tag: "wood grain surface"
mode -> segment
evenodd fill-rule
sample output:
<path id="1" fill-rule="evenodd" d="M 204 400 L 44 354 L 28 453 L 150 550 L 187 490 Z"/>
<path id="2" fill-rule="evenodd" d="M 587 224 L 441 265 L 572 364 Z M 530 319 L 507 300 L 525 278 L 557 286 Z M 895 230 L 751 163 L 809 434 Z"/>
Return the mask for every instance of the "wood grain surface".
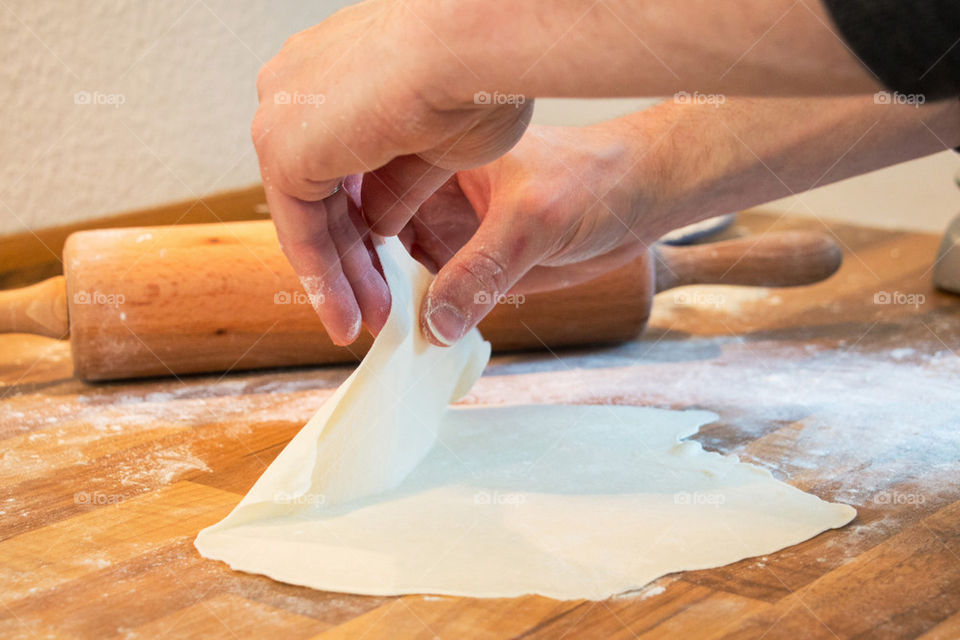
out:
<path id="1" fill-rule="evenodd" d="M 745 214 L 729 235 L 791 229 L 830 229 L 845 250 L 845 267 L 827 283 L 785 291 L 690 286 L 658 295 L 647 333 L 639 340 L 611 348 L 496 357 L 466 401 L 607 403 L 710 409 L 721 417 L 694 437 L 705 446 L 769 468 L 778 478 L 823 498 L 853 504 L 860 512 L 852 524 L 774 554 L 715 569 L 668 575 L 634 592 L 605 601 L 557 601 L 540 597 L 491 600 L 433 596 L 367 597 L 315 591 L 237 572 L 200 557 L 191 544 L 197 531 L 223 517 L 350 370 L 342 366 L 92 385 L 73 379 L 69 344 L 34 336 L 0 335 L 0 637 L 23 638 L 596 638 L 958 638 L 960 628 L 960 299 L 931 289 L 931 269 L 939 239 L 931 235 L 892 232 L 756 214 Z"/>

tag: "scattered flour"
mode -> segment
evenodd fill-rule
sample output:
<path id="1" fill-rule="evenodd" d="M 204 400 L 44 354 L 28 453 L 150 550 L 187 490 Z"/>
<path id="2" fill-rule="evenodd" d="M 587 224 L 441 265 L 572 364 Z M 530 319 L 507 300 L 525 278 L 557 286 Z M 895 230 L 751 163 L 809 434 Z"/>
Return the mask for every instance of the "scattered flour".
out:
<path id="1" fill-rule="evenodd" d="M 691 285 L 668 290 L 657 295 L 652 311 L 651 321 L 671 318 L 679 313 L 692 311 L 728 314 L 741 314 L 748 306 L 760 304 L 771 306 L 778 306 L 783 303 L 780 295 L 774 294 L 770 288 L 724 285 Z"/>
<path id="2" fill-rule="evenodd" d="M 695 436 L 705 447 L 761 465 L 804 491 L 857 506 L 861 514 L 847 529 L 827 539 L 816 562 L 834 563 L 903 528 L 906 521 L 960 498 L 960 384 L 960 360 L 948 344 L 932 341 L 930 335 L 952 335 L 953 315 L 927 316 L 911 338 L 901 326 L 878 324 L 868 336 L 850 335 L 846 327 L 820 329 L 810 340 L 767 333 L 695 338 L 669 333 L 611 348 L 496 357 L 464 403 L 548 402 L 634 404 L 678 409 L 697 408 L 716 411 L 721 418 Z M 263 430 L 302 426 L 350 371 L 348 366 L 324 369 L 235 374 L 219 380 L 214 377 L 90 386 L 72 380 L 9 391 L 0 404 L 0 428 L 6 437 L 0 456 L 0 476 L 25 481 L 69 465 L 87 465 L 133 438 L 152 443 L 135 455 L 120 455 L 88 481 L 132 496 L 211 469 L 216 463 L 196 443 L 213 437 L 225 447 L 244 446 Z M 767 289 L 732 288 L 719 310 L 730 313 L 741 307 L 779 303 Z M 1 496 L 6 519 L 25 517 L 29 509 L 16 497 Z M 670 577 L 622 597 L 653 598 L 667 591 Z M 672 304 L 669 291 L 657 298 L 662 318 L 684 313 L 682 304 Z M 777 557 L 754 559 L 753 566 L 770 571 Z M 916 501 L 916 510 L 903 509 L 896 501 Z M 174 432 L 178 438 L 155 437 L 154 430 Z M 103 560 L 91 555 L 83 560 L 96 566 Z"/>
<path id="3" fill-rule="evenodd" d="M 621 600 L 625 599 L 641 601 L 649 599 L 665 593 L 667 589 L 670 585 L 678 580 L 677 575 L 667 575 L 639 589 L 626 592 L 615 596 L 611 599 L 617 600 Z"/>

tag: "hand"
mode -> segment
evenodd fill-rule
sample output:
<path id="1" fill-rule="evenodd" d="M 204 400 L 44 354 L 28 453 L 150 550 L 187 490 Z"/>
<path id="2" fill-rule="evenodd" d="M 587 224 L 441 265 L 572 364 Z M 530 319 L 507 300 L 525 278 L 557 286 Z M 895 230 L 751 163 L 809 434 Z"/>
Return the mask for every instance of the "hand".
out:
<path id="1" fill-rule="evenodd" d="M 487 166 L 459 173 L 424 204 L 401 235 L 415 257 L 439 270 L 420 311 L 424 334 L 436 344 L 450 344 L 483 319 L 500 293 L 529 292 L 574 285 L 626 264 L 668 230 L 710 217 L 756 206 L 794 193 L 960 144 L 960 104 L 955 99 L 922 107 L 875 104 L 871 96 L 822 99 L 731 99 L 721 107 L 668 103 L 597 126 L 582 129 L 532 127 L 512 152 Z"/>
<path id="2" fill-rule="evenodd" d="M 533 103 L 503 106 L 467 104 L 447 96 L 437 77 L 448 77 L 450 56 L 436 53 L 443 46 L 403 2 L 372 0 L 346 8 L 318 25 L 292 37 L 260 73 L 257 84 L 260 103 L 252 129 L 269 206 L 285 253 L 311 295 L 320 302 L 316 308 L 334 343 L 346 344 L 358 337 L 363 320 L 374 333 L 383 325 L 389 306 L 389 293 L 369 244 L 369 231 L 391 236 L 402 229 L 422 203 L 457 170 L 482 165 L 507 152 L 526 130 Z M 343 191 L 331 195 L 345 175 L 367 173 L 362 183 L 362 216 Z"/>
<path id="3" fill-rule="evenodd" d="M 569 286 L 595 278 L 636 258 L 657 237 L 676 224 L 661 212 L 659 175 L 648 164 L 642 135 L 615 122 L 589 128 L 532 127 L 512 152 L 487 166 L 460 172 L 427 201 L 399 236 L 417 259 L 439 272 L 429 291 L 420 314 L 424 334 L 435 344 L 451 344 L 488 314 L 498 296 L 510 292 L 527 293 Z"/>

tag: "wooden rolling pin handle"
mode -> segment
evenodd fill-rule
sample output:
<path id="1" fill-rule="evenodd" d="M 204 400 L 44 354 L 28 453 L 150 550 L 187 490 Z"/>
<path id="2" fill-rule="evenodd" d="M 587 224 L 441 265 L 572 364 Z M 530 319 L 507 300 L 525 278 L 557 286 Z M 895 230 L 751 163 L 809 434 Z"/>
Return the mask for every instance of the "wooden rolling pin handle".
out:
<path id="1" fill-rule="evenodd" d="M 842 250 L 828 235 L 815 232 L 796 231 L 774 233 L 694 246 L 676 247 L 658 245 L 653 250 L 657 292 L 689 284 L 716 284 L 779 287 L 801 286 L 816 283 L 832 275 L 842 263 Z"/>
<path id="2" fill-rule="evenodd" d="M 69 330 L 65 283 L 64 276 L 57 276 L 27 287 L 10 290 L 0 290 L 0 333 L 28 333 L 61 339 L 66 337 Z"/>

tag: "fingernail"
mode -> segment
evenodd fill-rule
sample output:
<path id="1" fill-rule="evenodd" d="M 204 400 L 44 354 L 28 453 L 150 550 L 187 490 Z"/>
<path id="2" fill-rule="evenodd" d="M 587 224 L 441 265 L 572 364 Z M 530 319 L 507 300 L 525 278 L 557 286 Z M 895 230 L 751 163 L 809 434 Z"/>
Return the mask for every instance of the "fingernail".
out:
<path id="1" fill-rule="evenodd" d="M 429 310 L 426 316 L 426 321 L 430 331 L 439 341 L 448 346 L 452 345 L 463 336 L 467 328 L 466 319 L 458 309 L 447 303 L 441 303 Z"/>

